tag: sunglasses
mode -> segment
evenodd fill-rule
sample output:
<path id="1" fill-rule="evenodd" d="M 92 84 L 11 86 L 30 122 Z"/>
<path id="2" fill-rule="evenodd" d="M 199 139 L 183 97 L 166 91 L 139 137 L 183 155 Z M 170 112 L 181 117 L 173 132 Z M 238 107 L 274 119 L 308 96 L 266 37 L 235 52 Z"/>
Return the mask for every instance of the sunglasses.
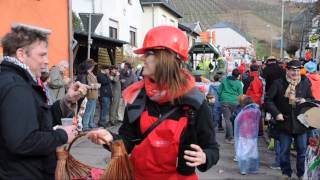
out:
<path id="1" fill-rule="evenodd" d="M 155 55 L 155 52 L 151 50 L 146 50 L 144 54 L 143 55 L 144 58 L 146 58 L 151 55 Z M 173 53 L 176 57 L 177 59 L 181 60 L 181 57 L 177 54 L 169 50 L 169 52 Z M 160 50 L 165 48 L 158 48 L 157 50 L 159 50 L 160 49 Z"/>
<path id="2" fill-rule="evenodd" d="M 151 55 L 155 55 L 155 52 L 151 50 L 149 50 L 145 51 L 145 53 L 143 55 L 145 58 Z"/>

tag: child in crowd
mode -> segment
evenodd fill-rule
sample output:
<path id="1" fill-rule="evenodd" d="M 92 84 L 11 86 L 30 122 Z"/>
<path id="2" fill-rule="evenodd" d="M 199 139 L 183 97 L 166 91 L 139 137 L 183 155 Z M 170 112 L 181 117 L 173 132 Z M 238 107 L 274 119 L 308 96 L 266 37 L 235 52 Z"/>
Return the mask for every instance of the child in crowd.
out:
<path id="1" fill-rule="evenodd" d="M 212 94 L 209 92 L 206 96 L 208 103 L 209 106 L 212 112 L 212 118 L 214 127 L 216 127 L 218 123 L 217 119 L 215 119 L 214 111 L 215 107 L 216 97 Z"/>
<path id="2" fill-rule="evenodd" d="M 258 173 L 259 164 L 258 143 L 258 139 L 259 123 L 261 116 L 261 112 L 258 105 L 254 103 L 250 97 L 242 94 L 239 98 L 239 102 L 242 108 L 238 115 L 236 116 L 234 128 L 235 145 L 236 159 L 238 162 L 241 174 L 244 175 L 248 173 Z"/>

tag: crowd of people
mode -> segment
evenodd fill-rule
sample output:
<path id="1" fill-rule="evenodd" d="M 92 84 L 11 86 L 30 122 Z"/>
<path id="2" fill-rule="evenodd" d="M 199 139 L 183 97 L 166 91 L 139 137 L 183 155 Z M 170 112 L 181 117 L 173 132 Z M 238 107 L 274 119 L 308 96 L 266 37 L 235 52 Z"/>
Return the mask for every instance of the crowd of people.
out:
<path id="1" fill-rule="evenodd" d="M 207 84 L 207 91 L 209 95 L 214 95 L 215 103 L 213 109 L 213 118 L 214 124 L 218 126 L 218 132 L 225 132 L 225 142 L 233 145 L 235 139 L 235 152 L 236 156 L 234 160 L 239 162 L 240 174 L 256 173 L 258 165 L 257 161 L 251 161 L 253 156 L 258 159 L 257 142 L 257 137 L 263 135 L 264 131 L 264 124 L 268 125 L 268 135 L 273 138 L 271 142 L 274 143 L 275 155 L 275 161 L 269 166 L 273 169 L 281 169 L 283 176 L 288 178 L 292 176 L 292 171 L 290 163 L 290 152 L 293 146 L 297 153 L 297 177 L 301 179 L 305 171 L 305 155 L 307 148 L 309 137 L 319 136 L 317 130 L 307 127 L 298 119 L 298 115 L 302 113 L 299 106 L 303 106 L 303 102 L 308 102 L 319 103 L 318 89 L 320 89 L 318 67 L 317 62 L 312 60 L 305 62 L 293 59 L 285 63 L 278 60 L 275 56 L 270 56 L 265 63 L 258 65 L 256 60 L 249 64 L 243 64 L 237 68 L 233 69 L 232 73 L 221 78 L 221 73 L 214 76 L 214 81 L 209 83 L 202 82 L 199 86 Z M 225 130 L 221 124 L 221 118 L 225 123 Z"/>
<path id="2" fill-rule="evenodd" d="M 292 141 L 297 152 L 297 175 L 300 179 L 305 171 L 305 155 L 309 137 L 318 135 L 316 131 L 303 125 L 297 118 L 299 105 L 319 99 L 320 78 L 317 65 L 313 60 L 306 63 L 294 59 L 282 66 L 276 58 L 271 55 L 263 65 L 254 61 L 250 64 L 246 64 L 232 70 L 230 74 L 218 71 L 210 81 L 199 71 L 190 71 L 185 64 L 188 60 L 188 41 L 182 30 L 169 26 L 161 26 L 153 28 L 146 34 L 142 48 L 135 50 L 136 54 L 142 54 L 143 66 L 136 68 L 126 61 L 122 66 L 110 65 L 100 65 L 97 69 L 97 62 L 89 58 L 80 64 L 74 81 L 70 80 L 65 73 L 69 63 L 63 61 L 49 70 L 46 68 L 48 64 L 47 49 L 49 31 L 25 25 L 17 25 L 1 41 L 4 54 L 0 75 L 0 137 L 3 142 L 0 149 L 0 179 L 53 179 L 56 163 L 55 148 L 73 140 L 78 132 L 76 125 L 62 125 L 61 118 L 74 116 L 76 112 L 81 111 L 81 130 L 87 133 L 87 137 L 95 143 L 100 144 L 108 150 L 114 140 L 123 140 L 134 168 L 135 179 L 198 179 L 195 168 L 204 172 L 217 163 L 219 159 L 219 145 L 216 139 L 216 131 L 225 133 L 225 143 L 234 145 L 235 153 L 234 161 L 238 162 L 240 174 L 258 173 L 259 167 L 258 136 L 263 136 L 266 119 L 275 142 L 275 160 L 270 167 L 281 170 L 283 175 L 288 178 L 292 176 L 290 161 L 290 152 Z M 109 132 L 106 128 L 115 124 L 123 119 L 118 134 Z M 98 102 L 100 106 L 99 118 L 94 118 Z M 124 108 L 124 114 L 119 113 L 120 108 Z"/>

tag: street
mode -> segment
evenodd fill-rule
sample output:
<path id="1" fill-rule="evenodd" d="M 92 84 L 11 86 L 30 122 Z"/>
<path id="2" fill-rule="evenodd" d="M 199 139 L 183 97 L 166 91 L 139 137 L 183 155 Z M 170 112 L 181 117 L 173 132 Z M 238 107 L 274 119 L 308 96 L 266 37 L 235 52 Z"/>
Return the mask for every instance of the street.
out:
<path id="1" fill-rule="evenodd" d="M 200 179 L 253 179 L 251 180 L 257 179 L 262 180 L 279 179 L 281 178 L 281 174 L 280 170 L 273 170 L 269 168 L 269 164 L 270 165 L 274 159 L 274 153 L 267 149 L 267 145 L 264 138 L 259 138 L 260 168 L 258 174 L 242 175 L 239 173 L 239 169 L 237 163 L 233 161 L 234 155 L 234 149 L 233 145 L 227 144 L 224 141 L 224 133 L 216 133 L 218 141 L 220 145 L 220 159 L 217 165 L 213 167 L 206 172 L 198 172 Z M 94 144 L 90 142 L 86 139 L 81 139 L 76 142 L 72 148 L 72 153 L 76 159 L 94 167 L 106 168 L 105 167 L 110 158 L 110 152 L 104 149 L 100 146 Z M 116 132 L 119 126 L 109 128 L 111 131 Z M 292 162 L 292 167 L 296 166 Z M 292 161 L 296 159 L 292 157 Z"/>

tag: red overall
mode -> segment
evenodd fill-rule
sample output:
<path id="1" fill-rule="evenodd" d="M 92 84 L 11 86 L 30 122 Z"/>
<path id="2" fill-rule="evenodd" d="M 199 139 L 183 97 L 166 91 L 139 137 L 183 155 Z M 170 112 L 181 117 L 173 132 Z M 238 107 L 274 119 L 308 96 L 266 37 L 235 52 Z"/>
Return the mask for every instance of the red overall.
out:
<path id="1" fill-rule="evenodd" d="M 179 180 L 177 179 L 186 180 L 197 180 L 198 176 L 194 173 L 193 175 L 189 176 L 185 176 L 181 175 L 176 171 L 176 167 L 180 137 L 182 130 L 186 127 L 187 121 L 187 117 L 181 117 L 178 121 L 169 119 L 165 120 L 148 135 L 141 144 L 135 146 L 131 154 L 131 158 L 134 168 L 135 180 L 140 180 L 144 179 L 149 180 Z M 145 132 L 157 119 L 156 117 L 149 116 L 148 112 L 144 111 L 141 116 L 140 122 L 141 132 Z"/>

